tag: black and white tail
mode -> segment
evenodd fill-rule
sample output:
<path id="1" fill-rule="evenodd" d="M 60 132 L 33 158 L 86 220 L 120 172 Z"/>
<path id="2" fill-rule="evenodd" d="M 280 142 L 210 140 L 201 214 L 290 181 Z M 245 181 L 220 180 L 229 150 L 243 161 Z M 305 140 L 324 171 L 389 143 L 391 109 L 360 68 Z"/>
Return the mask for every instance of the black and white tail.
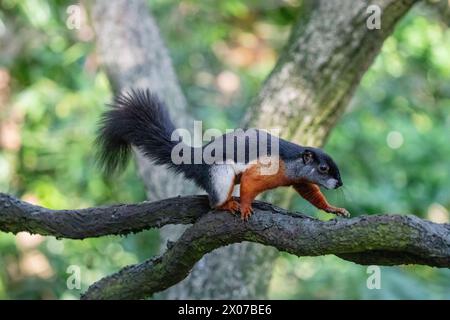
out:
<path id="1" fill-rule="evenodd" d="M 96 142 L 98 146 L 98 160 L 100 165 L 108 175 L 124 169 L 130 156 L 131 145 L 138 147 L 143 153 L 157 164 L 165 165 L 179 173 L 184 173 L 186 177 L 195 180 L 201 179 L 198 169 L 189 164 L 173 164 L 171 157 L 172 148 L 179 142 L 171 140 L 171 136 L 175 128 L 162 101 L 148 90 L 134 90 L 129 93 L 120 95 L 115 98 L 110 110 L 106 111 L 102 117 Z"/>

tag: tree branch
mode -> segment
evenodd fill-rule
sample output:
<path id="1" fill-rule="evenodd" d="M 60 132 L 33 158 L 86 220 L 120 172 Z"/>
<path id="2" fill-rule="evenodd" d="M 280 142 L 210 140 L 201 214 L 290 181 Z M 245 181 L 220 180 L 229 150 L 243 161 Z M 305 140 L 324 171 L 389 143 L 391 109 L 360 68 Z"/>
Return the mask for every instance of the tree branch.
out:
<path id="1" fill-rule="evenodd" d="M 125 204 L 97 207 L 75 210 L 53 210 L 30 204 L 4 193 L 0 193 L 0 231 L 16 233 L 23 231 L 44 235 L 54 236 L 59 238 L 80 239 L 110 235 L 124 235 L 141 231 L 155 227 L 159 228 L 168 224 L 187 224 L 194 223 L 199 216 L 210 210 L 206 196 L 176 197 L 154 202 L 143 202 L 139 204 Z"/>
<path id="2" fill-rule="evenodd" d="M 170 287 L 185 278 L 198 260 L 211 251 L 230 244 L 247 241 L 263 244 L 299 256 L 313 256 L 334 254 L 344 259 L 361 264 L 395 265 L 400 264 L 421 264 L 438 267 L 450 267 L 450 224 L 438 224 L 408 215 L 385 215 L 361 216 L 350 219 L 322 221 L 297 213 L 291 213 L 270 204 L 258 201 L 254 203 L 255 213 L 248 222 L 243 222 L 237 217 L 224 212 L 210 212 L 206 196 L 179 197 L 153 202 L 145 202 L 138 204 L 116 205 L 76 210 L 53 210 L 30 204 L 0 192 L 0 231 L 15 233 L 25 231 L 64 238 L 81 239 L 106 235 L 126 234 L 169 224 L 194 224 L 161 256 L 123 269 L 117 273 L 102 279 L 91 286 L 82 297 L 86 299 L 124 299 L 143 298 Z"/>
<path id="3" fill-rule="evenodd" d="M 436 224 L 413 216 L 393 215 L 361 216 L 354 219 L 322 221 L 303 215 L 290 213 L 265 203 L 258 203 L 254 214 L 248 222 L 244 222 L 228 213 L 209 213 L 203 216 L 190 228 L 161 256 L 126 268 L 93 284 L 81 298 L 86 299 L 136 299 L 150 296 L 175 284 L 185 278 L 198 260 L 207 253 L 222 246 L 244 241 L 251 241 L 271 246 L 298 256 L 313 256 L 334 254 L 344 259 L 362 264 L 392 265 L 413 263 L 441 267 L 450 267 L 450 225 Z"/>

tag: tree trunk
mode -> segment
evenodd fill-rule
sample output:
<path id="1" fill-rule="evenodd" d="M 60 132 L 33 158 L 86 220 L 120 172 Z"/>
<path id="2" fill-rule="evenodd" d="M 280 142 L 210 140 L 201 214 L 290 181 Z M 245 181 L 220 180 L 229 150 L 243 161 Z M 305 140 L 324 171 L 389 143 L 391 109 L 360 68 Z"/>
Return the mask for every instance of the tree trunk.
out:
<path id="1" fill-rule="evenodd" d="M 97 1 L 86 1 L 96 35 L 97 52 L 102 65 L 106 71 L 113 89 L 116 93 L 131 88 L 148 88 L 157 93 L 168 105 L 176 126 L 189 128 L 192 119 L 186 112 L 187 103 L 178 83 L 172 64 L 170 56 L 160 36 L 159 31 L 152 16 L 148 14 L 148 7 L 144 1 L 114 0 L 116 1 L 101 0 Z M 181 178 L 150 164 L 148 160 L 139 155 L 138 159 L 139 169 L 151 199 L 158 199 L 189 192 L 190 188 L 188 188 Z"/>
<path id="2" fill-rule="evenodd" d="M 291 36 L 277 64 L 250 107 L 244 124 L 267 129 L 278 127 L 283 129 L 282 136 L 298 143 L 317 146 L 323 145 L 330 131 L 343 112 L 357 85 L 397 22 L 416 1 L 412 0 L 378 0 L 370 1 L 338 0 L 306 0 L 299 20 L 293 27 Z M 120 0 L 113 1 L 101 0 L 86 3 L 92 7 L 92 20 L 97 36 L 99 54 L 115 89 L 120 90 L 127 87 L 148 87 L 159 94 L 167 103 L 178 126 L 186 126 L 191 119 L 186 112 L 186 101 L 180 89 L 167 51 L 159 35 L 159 31 L 143 1 L 137 0 L 130 1 Z M 244 243 L 230 246 L 212 252 L 199 261 L 187 279 L 166 291 L 166 298 L 233 298 L 238 299 L 265 298 L 273 264 L 277 255 L 273 248 L 267 248 L 254 244 Z M 167 172 L 151 165 L 139 155 L 138 160 L 141 174 L 146 184 L 149 198 L 154 199 L 192 192 L 193 188 Z M 366 27 L 367 7 L 372 4 L 378 5 L 382 12 L 380 30 L 370 30 Z M 291 198 L 285 193 L 276 201 L 286 206 Z"/>
<path id="3" fill-rule="evenodd" d="M 163 42 L 158 28 L 153 18 L 149 13 L 149 9 L 145 1 L 137 0 L 130 1 L 124 0 L 98 0 L 85 2 L 96 34 L 97 51 L 100 61 L 106 72 L 115 93 L 132 88 L 148 88 L 159 95 L 166 103 L 172 118 L 177 127 L 192 128 L 193 119 L 187 112 L 187 103 L 178 82 L 169 53 Z M 177 175 L 153 165 L 140 152 L 135 152 L 139 171 L 147 190 L 147 196 L 149 200 L 157 200 L 179 195 L 186 195 L 196 193 L 197 189 L 194 184 Z M 172 225 L 160 229 L 164 248 L 167 241 L 174 241 L 185 230 L 185 226 L 178 226 Z"/>

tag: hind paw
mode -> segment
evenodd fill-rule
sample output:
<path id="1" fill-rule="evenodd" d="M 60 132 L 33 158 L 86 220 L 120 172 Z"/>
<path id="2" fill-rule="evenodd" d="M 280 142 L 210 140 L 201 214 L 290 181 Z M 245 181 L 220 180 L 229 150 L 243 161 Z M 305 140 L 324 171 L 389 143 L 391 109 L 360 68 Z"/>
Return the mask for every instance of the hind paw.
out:
<path id="1" fill-rule="evenodd" d="M 231 199 L 229 200 L 220 206 L 219 206 L 215 209 L 221 210 L 228 211 L 232 213 L 232 214 L 236 214 L 240 209 L 239 201 L 238 203 L 236 200 Z"/>

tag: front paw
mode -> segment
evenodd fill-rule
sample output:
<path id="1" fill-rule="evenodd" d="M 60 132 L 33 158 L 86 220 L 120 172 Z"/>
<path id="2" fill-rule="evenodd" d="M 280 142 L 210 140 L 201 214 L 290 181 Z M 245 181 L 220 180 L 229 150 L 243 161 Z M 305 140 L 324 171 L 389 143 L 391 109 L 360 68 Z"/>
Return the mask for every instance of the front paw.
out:
<path id="1" fill-rule="evenodd" d="M 338 216 L 349 218 L 350 216 L 350 215 L 349 211 L 344 208 L 331 207 L 326 210 L 325 211 L 329 213 L 332 213 Z"/>

